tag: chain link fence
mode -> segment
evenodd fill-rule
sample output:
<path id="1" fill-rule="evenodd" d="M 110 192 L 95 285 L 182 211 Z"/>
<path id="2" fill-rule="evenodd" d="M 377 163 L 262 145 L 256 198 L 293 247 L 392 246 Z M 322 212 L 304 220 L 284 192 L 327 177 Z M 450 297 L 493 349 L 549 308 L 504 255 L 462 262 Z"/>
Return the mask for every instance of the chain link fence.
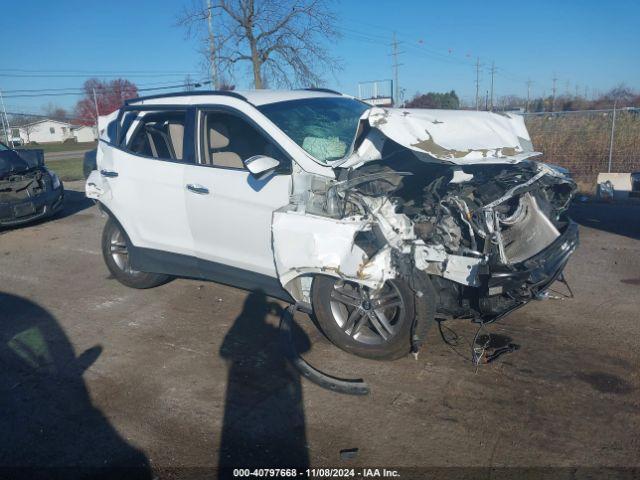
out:
<path id="1" fill-rule="evenodd" d="M 597 174 L 603 172 L 629 173 L 640 170 L 640 108 L 626 108 L 614 110 L 605 110 L 533 113 L 525 114 L 525 121 L 533 142 L 534 148 L 544 154 L 539 160 L 562 166 L 569 169 L 582 191 L 591 192 L 595 189 Z"/>

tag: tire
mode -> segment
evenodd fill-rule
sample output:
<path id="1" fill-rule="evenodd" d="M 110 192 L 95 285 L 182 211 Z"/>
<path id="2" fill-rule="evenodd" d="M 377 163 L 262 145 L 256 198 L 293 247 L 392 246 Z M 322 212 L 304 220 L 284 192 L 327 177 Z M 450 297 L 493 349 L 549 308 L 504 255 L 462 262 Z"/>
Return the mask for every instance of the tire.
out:
<path id="1" fill-rule="evenodd" d="M 414 295 L 406 283 L 400 280 L 392 280 L 387 282 L 380 292 L 371 292 L 365 288 L 358 288 L 356 283 L 344 282 L 333 277 L 320 275 L 315 277 L 312 286 L 312 302 L 316 322 L 330 341 L 343 350 L 361 357 L 378 360 L 392 360 L 404 357 L 410 352 L 412 327 L 415 317 Z"/>
<path id="2" fill-rule="evenodd" d="M 104 227 L 102 237 L 102 251 L 104 260 L 111 274 L 121 283 L 131 288 L 142 289 L 152 288 L 166 283 L 173 278 L 168 275 L 143 272 L 131 269 L 129 261 L 128 249 L 130 244 L 128 237 L 118 222 L 111 217 L 109 217 Z"/>

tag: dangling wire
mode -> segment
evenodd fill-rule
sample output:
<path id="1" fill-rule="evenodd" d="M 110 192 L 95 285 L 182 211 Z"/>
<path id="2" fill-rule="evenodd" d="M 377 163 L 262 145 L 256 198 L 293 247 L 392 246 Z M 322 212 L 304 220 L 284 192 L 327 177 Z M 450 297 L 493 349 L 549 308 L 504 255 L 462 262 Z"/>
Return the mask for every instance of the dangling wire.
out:
<path id="1" fill-rule="evenodd" d="M 484 322 L 481 322 L 474 336 L 471 348 L 472 362 L 475 367 L 475 373 L 477 373 L 480 363 L 485 353 L 485 352 L 491 341 L 491 336 L 488 334 L 486 342 L 480 347 L 476 346 L 480 333 L 484 327 Z"/>

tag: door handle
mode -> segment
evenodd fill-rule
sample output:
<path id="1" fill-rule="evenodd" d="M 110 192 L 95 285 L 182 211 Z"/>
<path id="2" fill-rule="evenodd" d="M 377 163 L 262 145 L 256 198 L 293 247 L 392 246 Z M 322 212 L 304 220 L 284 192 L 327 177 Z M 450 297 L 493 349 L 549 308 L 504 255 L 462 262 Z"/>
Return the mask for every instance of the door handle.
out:
<path id="1" fill-rule="evenodd" d="M 118 173 L 114 171 L 111 171 L 103 169 L 101 171 L 100 169 L 100 174 L 104 177 L 113 178 L 118 177 Z"/>
<path id="2" fill-rule="evenodd" d="M 209 194 L 209 189 L 201 185 L 197 184 L 187 184 L 186 186 L 188 190 L 192 192 L 197 194 L 204 195 Z"/>

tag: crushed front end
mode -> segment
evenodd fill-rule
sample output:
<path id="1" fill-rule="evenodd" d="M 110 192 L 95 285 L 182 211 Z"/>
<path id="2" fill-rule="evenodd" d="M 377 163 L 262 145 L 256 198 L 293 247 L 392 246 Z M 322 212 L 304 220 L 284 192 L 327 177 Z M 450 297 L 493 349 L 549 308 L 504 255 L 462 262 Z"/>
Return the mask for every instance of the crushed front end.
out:
<path id="1" fill-rule="evenodd" d="M 411 112 L 402 115 L 386 112 L 370 117 L 359 133 L 360 140 L 352 156 L 334 167 L 336 179 L 303 174 L 294 177 L 294 194 L 289 205 L 275 213 L 272 226 L 275 261 L 281 283 L 298 302 L 308 303 L 312 275 L 325 274 L 380 290 L 388 280 L 402 279 L 415 291 L 418 318 L 421 304 L 428 303 L 430 315 L 436 318 L 471 318 L 482 323 L 493 321 L 539 296 L 559 276 L 578 243 L 578 228 L 567 216 L 567 209 L 577 186 L 566 174 L 547 165 L 530 160 L 536 153 L 524 149 L 531 144 L 523 124 L 509 125 L 510 119 L 471 115 L 456 123 L 459 130 L 485 122 L 487 137 L 469 140 L 476 148 L 451 147 L 457 139 L 438 143 L 434 131 L 421 132 L 417 121 L 410 126 L 425 138 L 406 139 L 399 134 Z M 416 318 L 418 334 L 413 337 L 420 344 L 420 319 Z M 428 121 L 442 131 L 443 121 Z M 501 138 L 489 137 L 504 126 Z M 471 138 L 475 131 L 470 128 L 467 134 Z"/>
<path id="2" fill-rule="evenodd" d="M 24 158 L 15 151 L 8 149 L 0 150 L 0 226 L 16 226 L 52 215 L 62 208 L 64 195 L 63 186 L 58 177 L 42 165 L 42 161 L 32 161 Z"/>

